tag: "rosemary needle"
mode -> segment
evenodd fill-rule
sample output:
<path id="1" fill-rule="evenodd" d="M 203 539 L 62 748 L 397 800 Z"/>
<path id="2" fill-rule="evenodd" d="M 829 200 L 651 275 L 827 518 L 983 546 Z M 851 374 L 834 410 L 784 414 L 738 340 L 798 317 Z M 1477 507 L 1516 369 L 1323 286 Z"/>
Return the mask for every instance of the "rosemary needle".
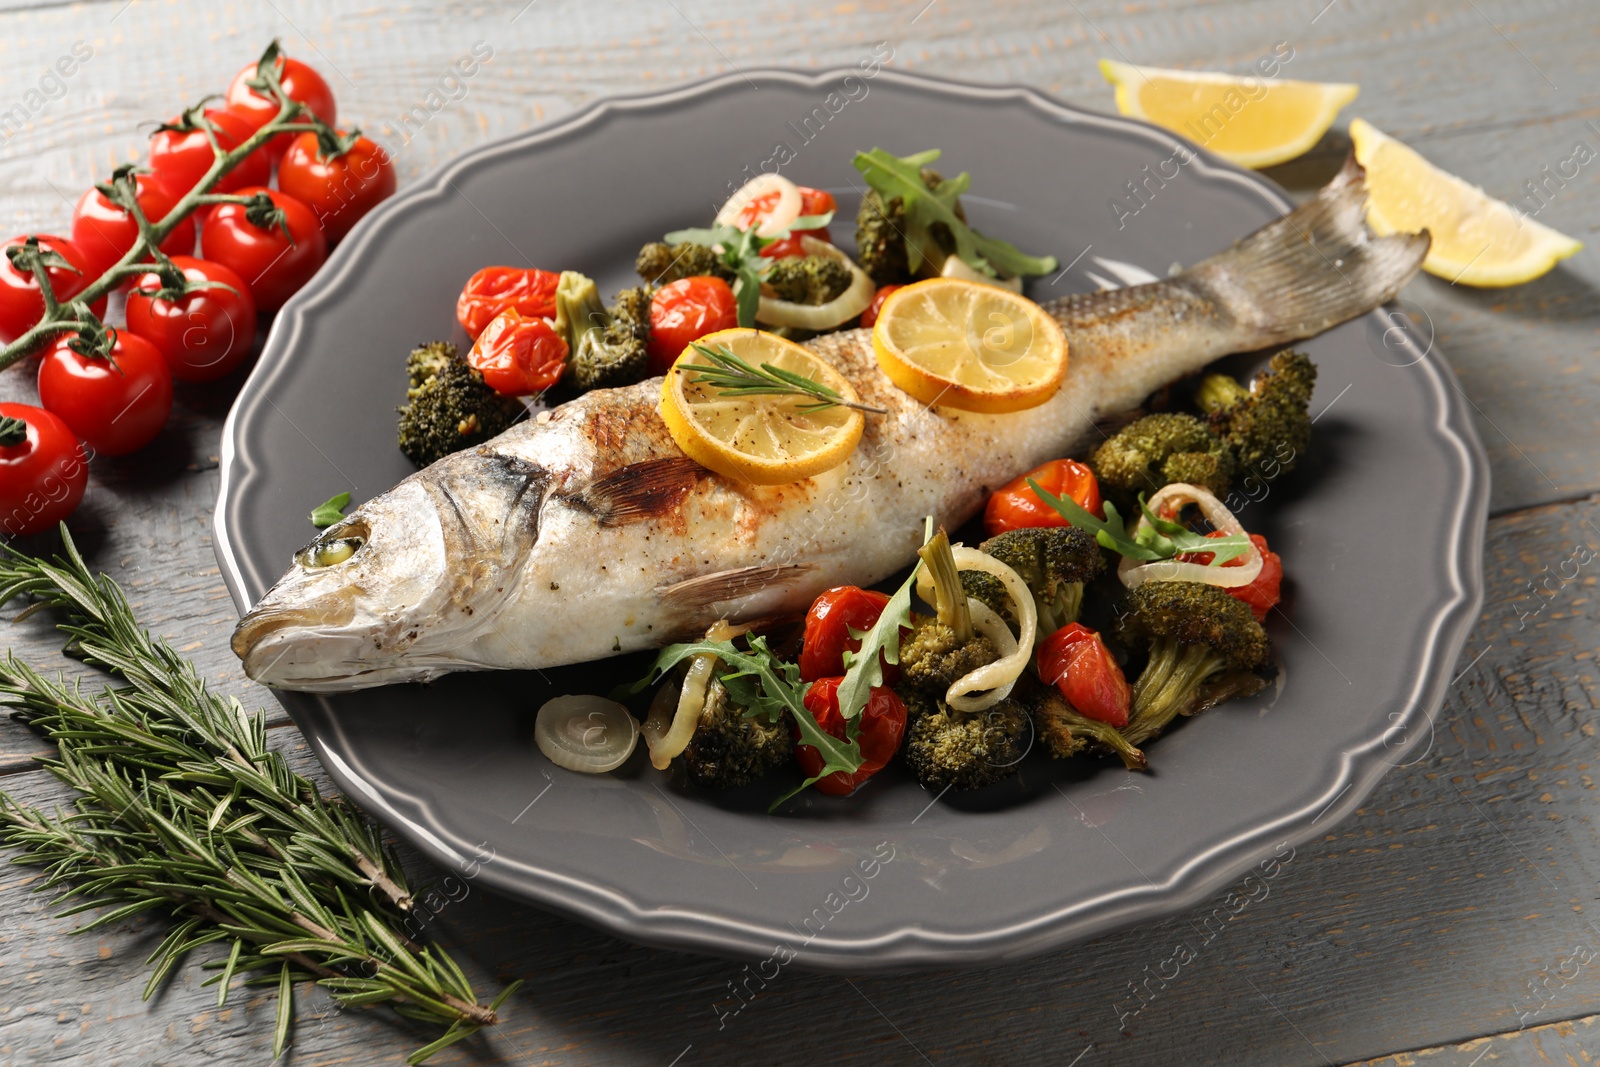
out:
<path id="1" fill-rule="evenodd" d="M 713 347 L 694 342 L 691 346 L 712 364 L 683 364 L 680 370 L 697 372 L 691 383 L 708 385 L 724 396 L 771 395 L 806 396 L 813 397 L 816 402 L 799 406 L 797 410 L 808 413 L 844 406 L 867 413 L 887 414 L 886 409 L 849 400 L 830 387 L 799 374 L 765 363 L 756 368 L 738 356 L 724 344 Z"/>

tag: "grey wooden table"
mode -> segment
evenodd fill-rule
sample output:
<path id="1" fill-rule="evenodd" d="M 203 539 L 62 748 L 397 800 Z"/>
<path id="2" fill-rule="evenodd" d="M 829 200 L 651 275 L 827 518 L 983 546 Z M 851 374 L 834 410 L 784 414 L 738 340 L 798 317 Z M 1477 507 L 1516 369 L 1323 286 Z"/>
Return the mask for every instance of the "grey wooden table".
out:
<path id="1" fill-rule="evenodd" d="M 348 115 L 395 149 L 403 182 L 476 143 L 549 119 L 599 95 L 658 87 L 745 65 L 845 65 L 887 40 L 897 67 L 976 80 L 1029 83 L 1091 108 L 1112 108 L 1096 59 L 1240 70 L 1281 40 L 1295 48 L 1291 77 L 1360 82 L 1363 94 L 1351 109 L 1460 174 L 1592 245 L 1542 280 L 1513 290 L 1478 292 L 1419 277 L 1403 296 L 1449 358 L 1475 410 L 1494 473 L 1484 611 L 1428 747 L 1388 776 L 1358 815 L 1313 842 L 1174 979 L 1151 979 L 1190 928 L 1184 916 L 993 970 L 845 979 L 789 973 L 722 1026 L 714 1009 L 737 966 L 635 946 L 477 891 L 440 913 L 433 931 L 473 963 L 480 989 L 519 975 L 527 979 L 504 1025 L 439 1057 L 439 1064 L 717 1063 L 1440 1064 L 1593 1063 L 1600 1045 L 1599 831 L 1590 813 L 1600 772 L 1596 722 L 1600 610 L 1593 572 L 1540 585 L 1580 546 L 1600 550 L 1600 298 L 1600 163 L 1572 164 L 1600 150 L 1600 7 L 1591 0 L 1215 0 L 1187 5 L 1163 0 L 909 0 L 721 5 L 689 0 L 585 5 L 561 0 L 468 3 L 146 0 L 0 2 L 0 198 L 10 231 L 60 228 L 79 189 L 141 152 L 140 124 L 218 88 L 273 35 L 326 73 Z M 243 995 L 220 1013 L 192 967 L 148 1005 L 139 996 L 159 927 L 135 922 L 78 938 L 30 892 L 37 873 L 13 867 L 0 876 L 0 1063 L 267 1063 L 275 995 Z M 97 463 L 75 526 L 94 564 L 127 586 L 145 620 L 247 703 L 272 708 L 275 740 L 303 768 L 314 762 L 268 694 L 243 680 L 225 642 L 235 616 L 213 561 L 210 532 L 220 424 L 239 382 L 180 390 L 172 426 L 141 455 Z M 297 1065 L 398 1063 L 422 1036 L 384 1013 L 340 1012 L 316 992 L 305 995 L 289 1058 Z M 0 789 L 44 805 L 63 794 L 31 761 L 44 748 L 21 727 L 0 722 Z M 1269 173 L 1299 194 L 1322 182 L 1349 146 L 1340 126 L 1310 156 Z M 4 638 L 34 660 L 54 659 L 55 635 L 27 623 Z M 451 79 L 449 66 L 482 41 L 494 54 L 472 79 Z M 68 78 L 50 81 L 49 68 L 80 40 L 93 52 Z M 0 398 L 32 398 L 30 373 L 0 374 Z"/>

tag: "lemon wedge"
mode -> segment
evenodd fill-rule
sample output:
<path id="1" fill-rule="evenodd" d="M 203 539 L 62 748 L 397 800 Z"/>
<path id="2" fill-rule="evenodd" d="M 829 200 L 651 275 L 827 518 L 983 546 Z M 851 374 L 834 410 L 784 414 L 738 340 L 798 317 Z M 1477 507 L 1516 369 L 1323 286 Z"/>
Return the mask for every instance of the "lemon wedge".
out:
<path id="1" fill-rule="evenodd" d="M 989 284 L 944 277 L 915 282 L 896 291 L 884 302 L 873 329 L 873 346 L 880 367 L 898 387 L 922 402 L 988 413 L 1012 412 L 1042 404 L 1057 391 L 1067 367 L 1067 342 L 1059 326 L 1033 300 Z"/>
<path id="2" fill-rule="evenodd" d="M 1350 131 L 1357 160 L 1366 168 L 1368 189 L 1367 222 L 1378 235 L 1429 230 L 1433 241 L 1422 268 L 1449 281 L 1479 287 L 1503 287 L 1522 283 L 1546 274 L 1557 262 L 1581 250 L 1581 243 L 1520 213 L 1506 203 L 1488 196 L 1482 189 L 1435 167 L 1409 146 L 1390 137 L 1358 117 L 1351 124 Z"/>
<path id="3" fill-rule="evenodd" d="M 720 474 L 762 486 L 795 482 L 829 470 L 846 460 L 864 434 L 864 414 L 843 403 L 820 407 L 817 396 L 788 393 L 734 394 L 702 379 L 695 366 L 711 366 L 711 360 L 693 345 L 680 354 L 664 378 L 659 411 L 673 439 L 691 459 Z M 740 328 L 715 332 L 699 339 L 696 345 L 731 354 L 755 369 L 767 365 L 805 378 L 832 390 L 844 403 L 860 403 L 850 383 L 832 367 L 801 346 L 764 331 Z"/>
<path id="4" fill-rule="evenodd" d="M 1360 87 L 1347 83 L 1323 83 L 1272 78 L 1242 77 L 1218 73 L 1145 67 L 1101 59 L 1100 72 L 1116 89 L 1115 100 L 1120 113 L 1165 127 L 1242 166 L 1259 169 L 1298 157 L 1315 145 L 1328 130 L 1340 109 L 1355 99 Z"/>

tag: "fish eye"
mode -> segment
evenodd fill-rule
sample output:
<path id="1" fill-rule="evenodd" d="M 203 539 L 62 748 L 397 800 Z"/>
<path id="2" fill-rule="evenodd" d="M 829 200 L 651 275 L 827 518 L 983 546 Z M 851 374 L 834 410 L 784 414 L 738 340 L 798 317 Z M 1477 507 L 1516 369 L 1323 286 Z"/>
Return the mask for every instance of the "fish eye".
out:
<path id="1" fill-rule="evenodd" d="M 297 563 L 308 569 L 320 569 L 337 565 L 350 559 L 366 544 L 369 531 L 364 522 L 344 522 L 331 528 L 296 555 Z"/>

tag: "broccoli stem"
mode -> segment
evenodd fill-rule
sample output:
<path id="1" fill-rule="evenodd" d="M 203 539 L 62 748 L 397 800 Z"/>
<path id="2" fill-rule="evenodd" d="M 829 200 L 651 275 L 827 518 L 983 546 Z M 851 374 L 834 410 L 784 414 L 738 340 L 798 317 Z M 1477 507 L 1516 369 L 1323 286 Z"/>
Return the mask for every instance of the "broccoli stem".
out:
<path id="1" fill-rule="evenodd" d="M 1199 688 L 1208 678 L 1227 667 L 1227 659 L 1209 646 L 1201 643 L 1183 644 L 1172 638 L 1155 638 L 1150 645 L 1149 663 L 1133 687 L 1133 706 L 1129 724 L 1121 732 L 1132 745 L 1140 745 L 1160 734 L 1172 720 L 1192 707 Z"/>
<path id="2" fill-rule="evenodd" d="M 1054 604 L 1048 606 L 1050 610 L 1046 611 L 1046 605 L 1039 604 L 1039 615 L 1038 640 L 1042 641 L 1060 628 L 1077 621 L 1081 611 L 1084 589 L 1084 582 L 1061 582 L 1058 587 Z"/>
<path id="3" fill-rule="evenodd" d="M 958 642 L 964 643 L 970 641 L 974 635 L 969 607 L 946 531 L 942 529 L 918 551 L 935 586 L 937 620 L 953 631 Z"/>

